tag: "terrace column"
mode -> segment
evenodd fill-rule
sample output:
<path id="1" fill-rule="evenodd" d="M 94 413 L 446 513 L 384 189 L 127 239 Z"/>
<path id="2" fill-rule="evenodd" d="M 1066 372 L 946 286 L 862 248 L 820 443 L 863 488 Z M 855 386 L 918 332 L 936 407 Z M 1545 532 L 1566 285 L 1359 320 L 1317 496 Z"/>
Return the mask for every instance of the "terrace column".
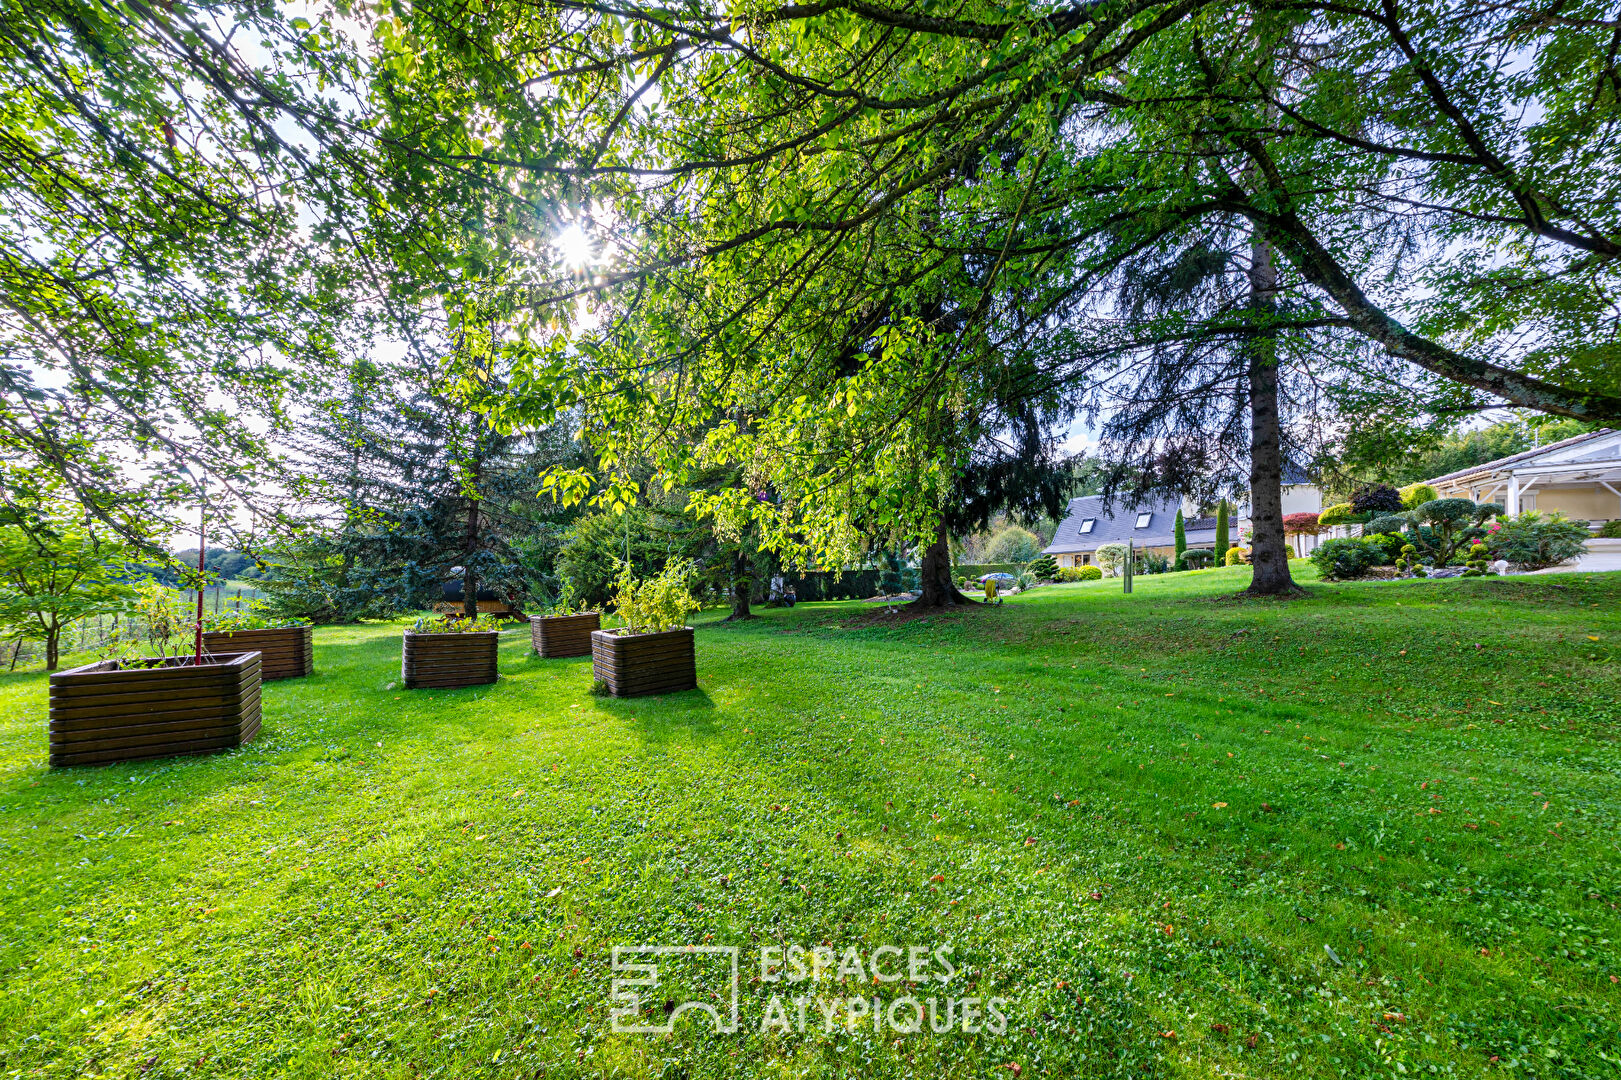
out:
<path id="1" fill-rule="evenodd" d="M 1517 476 L 1510 474 L 1505 501 L 1505 515 L 1511 517 L 1516 516 L 1520 513 L 1519 482 Z"/>

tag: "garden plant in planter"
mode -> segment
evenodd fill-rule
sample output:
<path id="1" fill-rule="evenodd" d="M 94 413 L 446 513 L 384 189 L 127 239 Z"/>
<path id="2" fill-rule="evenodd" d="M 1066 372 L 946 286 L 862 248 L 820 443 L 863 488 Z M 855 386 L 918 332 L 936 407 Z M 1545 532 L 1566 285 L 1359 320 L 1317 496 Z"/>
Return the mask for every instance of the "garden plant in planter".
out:
<path id="1" fill-rule="evenodd" d="M 249 612 L 233 612 L 204 621 L 203 645 L 206 651 L 224 653 L 256 651 L 261 654 L 261 678 L 265 681 L 306 676 L 313 673 L 312 625 L 298 620 L 277 618 L 254 610 Z"/>
<path id="2" fill-rule="evenodd" d="M 51 766 L 93 764 L 214 752 L 245 744 L 260 731 L 261 658 L 257 651 L 211 654 L 203 652 L 199 628 L 183 624 L 167 589 L 150 580 L 138 589 L 135 609 L 144 632 L 141 639 L 121 639 L 115 647 L 126 645 L 155 652 L 155 656 L 123 656 L 52 674 L 49 683 L 49 749 Z"/>
<path id="3" fill-rule="evenodd" d="M 556 604 L 549 608 L 547 614 L 530 617 L 531 636 L 534 653 L 543 658 L 558 658 L 584 656 L 592 654 L 592 634 L 600 628 L 600 617 L 598 611 L 579 611 L 570 586 L 565 586 Z"/>
<path id="4" fill-rule="evenodd" d="M 485 629 L 483 623 L 463 618 L 421 619 L 403 634 L 401 678 L 405 688 L 452 688 L 487 684 L 497 682 L 497 656 L 499 633 L 496 629 Z"/>
<path id="5" fill-rule="evenodd" d="M 620 698 L 691 690 L 697 688 L 693 628 L 684 625 L 687 615 L 699 607 L 688 586 L 692 566 L 684 560 L 672 560 L 659 575 L 637 583 L 628 567 L 621 573 L 615 598 L 616 609 L 624 624 L 622 628 L 596 631 L 591 635 L 594 677 L 604 692 Z"/>

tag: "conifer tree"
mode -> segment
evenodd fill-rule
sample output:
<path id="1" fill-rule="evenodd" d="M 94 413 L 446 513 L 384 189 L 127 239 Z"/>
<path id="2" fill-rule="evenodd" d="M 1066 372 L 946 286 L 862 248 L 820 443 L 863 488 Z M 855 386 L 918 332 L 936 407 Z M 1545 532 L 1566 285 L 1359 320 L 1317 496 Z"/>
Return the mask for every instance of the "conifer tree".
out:
<path id="1" fill-rule="evenodd" d="M 1182 568 L 1183 557 L 1187 547 L 1184 515 L 1180 506 L 1176 513 L 1174 527 L 1174 555 L 1173 566 L 1178 569 Z"/>
<path id="2" fill-rule="evenodd" d="M 1225 557 L 1229 546 L 1229 514 L 1227 501 L 1223 498 L 1218 505 L 1216 521 L 1215 554 L 1214 565 L 1219 567 L 1225 564 Z"/>

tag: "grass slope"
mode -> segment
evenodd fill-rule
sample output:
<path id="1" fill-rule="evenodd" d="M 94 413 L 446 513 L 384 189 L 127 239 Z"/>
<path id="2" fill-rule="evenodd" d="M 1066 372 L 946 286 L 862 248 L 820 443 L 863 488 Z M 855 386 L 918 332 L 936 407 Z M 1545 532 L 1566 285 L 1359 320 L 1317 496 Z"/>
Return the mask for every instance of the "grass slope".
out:
<path id="1" fill-rule="evenodd" d="M 1140 578 L 1131 598 L 1110 581 L 1041 589 L 994 608 L 888 625 L 859 603 L 813 605 L 699 633 L 700 692 L 627 702 L 591 697 L 589 662 L 530 659 L 521 631 L 506 635 L 499 685 L 455 692 L 398 690 L 398 626 L 321 629 L 315 677 L 267 686 L 264 735 L 244 751 L 208 758 L 50 772 L 44 766 L 46 680 L 36 673 L 0 679 L 0 1076 L 1086 1076 L 1615 1076 L 1621 1069 L 1621 963 L 1617 957 L 1621 574 L 1325 586 L 1288 605 L 1227 600 L 1248 571 Z M 1005 1034 L 901 1033 L 827 1023 L 811 1002 L 806 1033 L 760 1030 L 770 997 L 811 991 L 759 980 L 758 948 L 780 944 L 953 947 L 949 984 L 872 983 L 869 971 L 815 984 L 821 995 L 1011 998 Z M 719 1036 L 686 1015 L 670 1037 L 609 1032 L 610 948 L 646 943 L 742 945 L 742 1030 Z M 647 1018 L 715 978 L 695 961 L 653 992 Z"/>

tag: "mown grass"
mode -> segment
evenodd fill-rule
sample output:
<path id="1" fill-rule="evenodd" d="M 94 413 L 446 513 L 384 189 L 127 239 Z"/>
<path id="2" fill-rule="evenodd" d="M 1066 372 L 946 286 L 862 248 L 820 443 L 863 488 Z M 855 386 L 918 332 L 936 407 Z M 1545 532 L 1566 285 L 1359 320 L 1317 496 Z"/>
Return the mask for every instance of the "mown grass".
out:
<path id="1" fill-rule="evenodd" d="M 698 633 L 700 692 L 628 702 L 592 697 L 589 662 L 531 659 L 520 631 L 506 636 L 499 685 L 462 691 L 398 690 L 398 626 L 321 629 L 314 678 L 267 685 L 264 735 L 247 749 L 215 757 L 60 771 L 45 769 L 45 678 L 29 673 L 0 681 L 0 1076 L 824 1076 L 1309 1077 L 1406 1075 L 1597 1077 L 1621 1074 L 1621 864 L 1618 849 L 1621 574 L 1325 586 L 1290 604 L 1229 600 L 1245 569 L 1142 579 L 1128 599 L 1112 581 L 1042 589 L 995 608 L 893 624 L 865 604 L 816 604 Z M 956 975 L 913 995 L 1010 998 L 1003 1035 L 849 1030 L 810 1007 L 807 1032 L 760 1031 L 769 997 L 808 991 L 757 980 L 760 945 L 951 946 Z M 742 946 L 742 1029 L 721 1035 L 687 1013 L 670 1036 L 612 1034 L 607 1013 L 613 945 L 709 943 Z M 647 1017 L 714 977 L 671 961 Z M 817 990 L 889 1001 L 912 988 L 848 975 Z"/>

